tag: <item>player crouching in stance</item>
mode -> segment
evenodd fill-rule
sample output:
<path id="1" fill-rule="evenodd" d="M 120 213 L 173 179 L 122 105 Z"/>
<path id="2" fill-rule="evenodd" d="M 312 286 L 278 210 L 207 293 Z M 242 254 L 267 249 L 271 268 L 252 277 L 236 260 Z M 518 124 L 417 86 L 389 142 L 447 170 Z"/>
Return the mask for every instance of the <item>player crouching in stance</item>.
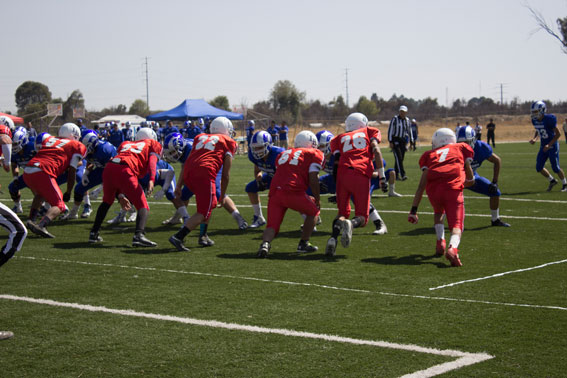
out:
<path id="1" fill-rule="evenodd" d="M 75 182 L 77 168 L 84 158 L 87 152 L 86 148 L 80 141 L 80 129 L 74 123 L 65 123 L 59 130 L 58 137 L 51 136 L 43 140 L 41 148 L 37 154 L 29 162 L 24 170 L 23 180 L 34 194 L 30 215 L 27 226 L 32 232 L 46 238 L 55 238 L 47 231 L 46 226 L 62 212 L 66 209 L 65 202 L 70 200 L 71 195 Z M 43 199 L 52 206 L 37 224 L 32 221 L 37 215 Z M 63 195 L 56 181 L 57 177 L 61 176 L 68 169 L 67 190 Z"/>
<path id="2" fill-rule="evenodd" d="M 200 134 L 195 138 L 191 152 L 183 166 L 183 176 L 181 180 L 195 196 L 197 209 L 195 213 L 185 221 L 184 226 L 175 234 L 170 237 L 169 241 L 179 251 L 190 251 L 183 243 L 184 238 L 195 228 L 203 222 L 208 223 L 213 209 L 217 207 L 216 186 L 215 179 L 222 166 L 221 191 L 218 206 L 222 206 L 226 196 L 226 191 L 229 183 L 230 171 L 233 156 L 237 149 L 237 143 L 232 138 L 234 131 L 231 121 L 225 117 L 216 117 L 210 125 L 210 134 Z M 181 197 L 181 185 L 178 184 L 175 190 L 176 197 Z"/>
<path id="3" fill-rule="evenodd" d="M 336 191 L 338 214 L 333 223 L 331 236 L 327 242 L 325 254 L 330 257 L 335 255 L 338 237 L 341 233 L 341 244 L 346 248 L 350 245 L 352 237 L 352 229 L 365 226 L 369 217 L 371 177 L 378 176 L 382 185 L 387 187 L 381 151 L 378 145 L 382 139 L 378 128 L 368 127 L 368 118 L 361 113 L 351 113 L 345 121 L 346 132 L 334 137 L 331 141 L 331 152 L 334 156 L 334 163 L 333 174 L 336 179 Z M 348 219 L 351 211 L 350 202 L 351 197 L 355 206 L 355 216 L 352 221 Z"/>
<path id="4" fill-rule="evenodd" d="M 559 164 L 559 145 L 558 141 L 561 135 L 558 127 L 555 115 L 551 114 L 545 114 L 546 110 L 546 104 L 542 101 L 536 101 L 531 106 L 531 113 L 532 123 L 535 129 L 534 137 L 528 142 L 533 145 L 539 136 L 541 141 L 540 149 L 537 156 L 536 165 L 536 171 L 540 173 L 549 180 L 549 185 L 546 191 L 550 191 L 558 182 L 549 172 L 544 166 L 546 161 L 549 159 L 552 169 L 556 173 L 562 181 L 562 192 L 567 192 L 567 179 Z"/>
<path id="5" fill-rule="evenodd" d="M 266 258 L 271 246 L 271 242 L 277 234 L 287 209 L 292 209 L 306 215 L 297 252 L 317 252 L 317 247 L 310 244 L 309 239 L 313 231 L 316 219 L 320 212 L 320 199 L 318 173 L 321 169 L 324 161 L 324 153 L 317 149 L 318 143 L 316 135 L 309 131 L 302 131 L 295 137 L 294 148 L 286 150 L 279 155 L 276 162 L 276 171 L 271 181 L 268 204 L 268 222 L 263 234 L 263 240 L 257 253 L 257 257 Z M 309 196 L 306 192 L 309 186 L 314 197 Z"/>
<path id="6" fill-rule="evenodd" d="M 132 243 L 133 247 L 154 247 L 158 245 L 145 237 L 145 227 L 149 213 L 149 208 L 144 191 L 138 180 L 149 172 L 150 178 L 147 191 L 149 195 L 153 192 L 157 161 L 161 155 L 162 147 L 157 140 L 155 132 L 149 128 L 141 128 L 135 137 L 135 141 L 126 141 L 119 146 L 117 155 L 112 158 L 105 166 L 102 177 L 103 181 L 103 201 L 97 211 L 94 224 L 90 232 L 89 243 L 95 243 L 104 241 L 99 235 L 99 231 L 106 215 L 117 197 L 123 209 L 128 210 L 132 203 L 137 210 L 135 234 Z"/>
<path id="7" fill-rule="evenodd" d="M 426 191 L 430 202 L 434 210 L 434 226 L 437 237 L 436 256 L 445 256 L 454 267 L 462 266 L 458 253 L 458 249 L 464 224 L 464 204 L 463 189 L 474 184 L 474 176 L 471 165 L 474 154 L 473 150 L 468 144 L 456 143 L 456 137 L 454 132 L 447 128 L 441 128 L 434 133 L 432 139 L 433 150 L 427 151 L 422 155 L 419 161 L 422 173 L 418 187 L 416 191 L 408 218 L 409 223 L 418 224 L 417 209 L 422 198 L 424 190 Z M 451 232 L 449 246 L 445 252 L 446 244 L 444 237 L 444 223 L 445 213 Z"/>

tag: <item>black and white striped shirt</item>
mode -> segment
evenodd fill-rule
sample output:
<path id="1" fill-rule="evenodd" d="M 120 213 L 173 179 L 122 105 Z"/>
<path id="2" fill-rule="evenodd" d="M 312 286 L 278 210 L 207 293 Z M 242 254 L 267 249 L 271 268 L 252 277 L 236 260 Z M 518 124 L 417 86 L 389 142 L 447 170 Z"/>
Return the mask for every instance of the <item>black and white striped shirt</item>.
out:
<path id="1" fill-rule="evenodd" d="M 393 142 L 399 138 L 406 140 L 410 142 L 413 141 L 412 136 L 410 131 L 410 127 L 411 123 L 408 117 L 401 118 L 398 114 L 391 120 L 388 131 L 388 141 Z"/>

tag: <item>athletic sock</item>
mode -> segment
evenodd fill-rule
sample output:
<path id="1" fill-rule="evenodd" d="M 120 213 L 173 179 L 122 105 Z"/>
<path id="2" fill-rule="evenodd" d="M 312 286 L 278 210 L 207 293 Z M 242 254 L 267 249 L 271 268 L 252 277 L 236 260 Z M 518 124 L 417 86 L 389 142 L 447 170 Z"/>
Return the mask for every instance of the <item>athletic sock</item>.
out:
<path id="1" fill-rule="evenodd" d="M 444 228 L 444 224 L 440 223 L 442 224 L 435 224 L 434 226 L 437 238 L 437 240 L 441 240 L 444 239 L 445 233 L 444 235 L 445 230 Z"/>
<path id="2" fill-rule="evenodd" d="M 341 231 L 341 223 L 339 219 L 335 219 L 333 222 L 332 229 L 332 233 L 331 237 L 332 237 L 335 239 L 337 239 Z"/>
<path id="3" fill-rule="evenodd" d="M 461 236 L 460 235 L 452 234 L 450 240 L 450 247 L 457 249 L 460 243 Z"/>
<path id="4" fill-rule="evenodd" d="M 254 213 L 255 216 L 259 218 L 263 218 L 262 210 L 261 207 L 260 203 L 256 204 L 253 204 L 252 206 Z"/>
<path id="5" fill-rule="evenodd" d="M 90 196 L 87 194 L 85 194 L 83 198 L 83 203 L 84 201 L 85 206 L 91 207 Z"/>
<path id="6" fill-rule="evenodd" d="M 51 221 L 47 216 L 46 214 L 41 220 L 38 225 L 40 227 L 46 227 Z"/>
<path id="7" fill-rule="evenodd" d="M 199 236 L 203 236 L 203 235 L 207 234 L 208 226 L 208 224 L 206 223 L 201 223 L 200 226 L 200 231 Z"/>
<path id="8" fill-rule="evenodd" d="M 491 210 L 491 215 L 492 221 L 495 221 L 499 219 L 499 209 L 495 209 L 497 210 Z"/>
<path id="9" fill-rule="evenodd" d="M 555 180 L 555 178 L 550 174 L 548 177 L 548 179 L 550 182 Z"/>
<path id="10" fill-rule="evenodd" d="M 190 233 L 190 230 L 184 226 L 182 226 L 180 230 L 175 234 L 174 235 L 177 239 L 182 240 Z"/>

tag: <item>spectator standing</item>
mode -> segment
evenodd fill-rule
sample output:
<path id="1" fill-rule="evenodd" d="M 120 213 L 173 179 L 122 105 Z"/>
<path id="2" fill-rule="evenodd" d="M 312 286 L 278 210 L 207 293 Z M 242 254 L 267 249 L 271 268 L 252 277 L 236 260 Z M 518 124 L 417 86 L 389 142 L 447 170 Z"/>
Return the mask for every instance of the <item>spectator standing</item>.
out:
<path id="1" fill-rule="evenodd" d="M 202 130 L 198 125 L 197 127 L 192 121 L 188 121 L 187 127 L 182 135 L 186 139 L 195 139 L 196 136 L 204 132 Z M 202 119 L 200 119 L 200 124 L 202 121 Z"/>
<path id="2" fill-rule="evenodd" d="M 407 179 L 403 163 L 407 149 L 408 140 L 411 144 L 412 140 L 410 129 L 410 120 L 406 115 L 408 111 L 407 106 L 403 105 L 399 109 L 399 114 L 393 117 L 390 123 L 388 131 L 388 137 L 389 145 L 394 155 L 395 161 L 395 168 L 397 179 L 403 181 Z"/>
<path id="3" fill-rule="evenodd" d="M 130 121 L 125 122 L 125 126 L 122 130 L 124 141 L 133 141 L 133 130 L 131 129 L 131 125 Z"/>
<path id="4" fill-rule="evenodd" d="M 255 130 L 255 123 L 253 120 L 249 120 L 248 122 L 248 126 L 246 129 L 246 136 L 247 144 L 249 147 L 253 134 L 254 136 Z"/>
<path id="5" fill-rule="evenodd" d="M 28 136 L 29 138 L 33 137 L 33 138 L 37 137 L 37 131 L 33 127 L 32 122 L 28 122 L 27 125 L 26 129 L 28 133 Z"/>
<path id="6" fill-rule="evenodd" d="M 279 129 L 279 133 L 280 147 L 282 147 L 286 149 L 288 148 L 288 138 L 289 128 L 286 121 L 282 121 L 282 125 Z"/>
<path id="7" fill-rule="evenodd" d="M 166 126 L 163 130 L 161 134 L 161 140 L 160 138 L 161 143 L 163 143 L 165 139 L 169 134 L 174 133 L 179 133 L 179 132 L 178 128 L 174 126 L 171 120 L 169 120 L 166 122 Z"/>
<path id="8" fill-rule="evenodd" d="M 475 131 L 476 139 L 477 140 L 482 140 L 482 125 L 477 121 L 474 131 Z"/>
<path id="9" fill-rule="evenodd" d="M 490 144 L 491 139 L 492 141 L 492 145 L 494 149 L 495 145 L 495 130 L 496 126 L 493 121 L 493 119 L 490 119 L 490 122 L 486 125 L 487 133 L 487 144 Z"/>
<path id="10" fill-rule="evenodd" d="M 418 125 L 415 119 L 412 119 L 411 122 L 410 129 L 411 133 L 410 150 L 416 151 L 416 144 L 418 136 Z"/>
<path id="11" fill-rule="evenodd" d="M 81 119 L 77 119 L 77 125 L 79 128 L 81 132 L 81 135 L 87 131 L 89 129 L 83 124 L 83 120 Z"/>
<path id="12" fill-rule="evenodd" d="M 124 136 L 122 132 L 118 127 L 118 123 L 112 122 L 112 128 L 110 132 L 108 137 L 108 141 L 117 148 L 119 147 L 122 142 L 124 142 Z"/>
<path id="13" fill-rule="evenodd" d="M 272 120 L 270 125 L 267 129 L 266 131 L 269 133 L 272 138 L 272 140 L 275 145 L 279 145 L 279 127 L 274 120 Z"/>

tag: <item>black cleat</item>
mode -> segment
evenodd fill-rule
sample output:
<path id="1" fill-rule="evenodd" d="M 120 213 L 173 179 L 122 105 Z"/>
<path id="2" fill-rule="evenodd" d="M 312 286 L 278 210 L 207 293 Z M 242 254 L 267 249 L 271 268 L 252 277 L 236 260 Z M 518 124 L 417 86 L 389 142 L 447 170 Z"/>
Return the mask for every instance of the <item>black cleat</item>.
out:
<path id="1" fill-rule="evenodd" d="M 562 192 L 567 192 L 567 184 L 563 184 L 561 191 Z"/>
<path id="2" fill-rule="evenodd" d="M 26 224 L 26 225 L 33 233 L 38 235 L 44 238 L 55 238 L 55 236 L 49 233 L 45 227 L 41 227 L 30 220 L 28 220 Z"/>
<path id="3" fill-rule="evenodd" d="M 549 182 L 549 185 L 547 189 L 547 192 L 550 192 L 554 186 L 558 184 L 558 181 L 555 179 L 553 179 L 553 180 Z"/>
<path id="4" fill-rule="evenodd" d="M 497 220 L 491 222 L 491 225 L 494 226 L 507 227 L 511 227 L 511 225 L 507 223 L 503 222 L 498 218 Z"/>
<path id="5" fill-rule="evenodd" d="M 89 237 L 89 243 L 99 243 L 103 241 L 103 238 L 99 236 L 99 234 L 100 233 L 91 231 Z"/>
<path id="6" fill-rule="evenodd" d="M 262 242 L 260 247 L 257 253 L 257 257 L 260 258 L 266 258 L 270 249 L 271 249 L 271 246 L 269 242 Z"/>
<path id="7" fill-rule="evenodd" d="M 174 236 L 173 234 L 168 240 L 174 246 L 175 246 L 178 251 L 182 251 L 189 252 L 190 250 L 189 248 L 185 247 L 182 241 Z"/>
<path id="8" fill-rule="evenodd" d="M 156 247 L 157 245 L 158 244 L 146 238 L 144 234 L 142 233 L 138 233 L 140 234 L 135 234 L 133 238 L 132 245 L 134 247 Z"/>
<path id="9" fill-rule="evenodd" d="M 297 250 L 298 253 L 309 253 L 316 252 L 318 249 L 318 247 L 313 245 L 308 241 L 305 241 L 301 240 L 298 245 Z"/>
<path id="10" fill-rule="evenodd" d="M 198 244 L 204 247 L 209 247 L 214 245 L 215 243 L 212 239 L 211 240 L 207 234 L 203 234 L 205 235 L 201 235 L 198 240 Z"/>

